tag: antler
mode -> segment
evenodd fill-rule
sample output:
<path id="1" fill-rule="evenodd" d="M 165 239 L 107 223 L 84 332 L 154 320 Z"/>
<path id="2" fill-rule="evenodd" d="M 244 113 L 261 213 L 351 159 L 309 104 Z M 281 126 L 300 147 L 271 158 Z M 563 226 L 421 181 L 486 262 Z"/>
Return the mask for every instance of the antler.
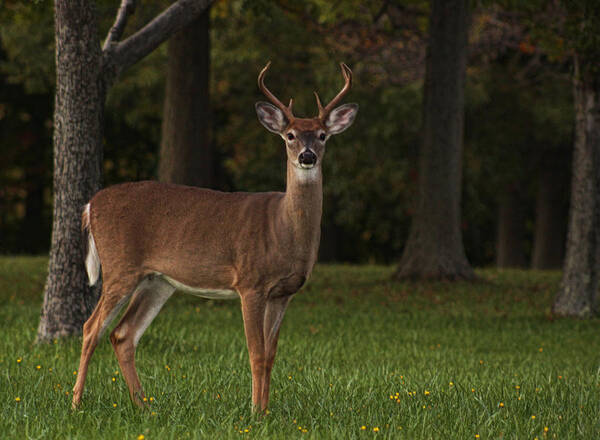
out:
<path id="1" fill-rule="evenodd" d="M 281 110 L 290 122 L 294 120 L 295 118 L 292 112 L 293 100 L 294 99 L 290 99 L 289 105 L 287 107 L 276 97 L 271 93 L 264 83 L 264 77 L 271 64 L 271 61 L 269 61 L 259 74 L 258 79 L 258 84 L 259 88 L 268 99 L 277 107 Z"/>
<path id="2" fill-rule="evenodd" d="M 345 80 L 345 84 L 341 91 L 338 94 L 327 106 L 323 108 L 322 104 L 316 91 L 314 93 L 316 98 L 317 104 L 319 111 L 319 119 L 324 120 L 335 106 L 337 105 L 349 90 L 351 86 L 352 78 L 352 72 L 348 66 L 344 63 L 340 63 L 342 74 Z"/>

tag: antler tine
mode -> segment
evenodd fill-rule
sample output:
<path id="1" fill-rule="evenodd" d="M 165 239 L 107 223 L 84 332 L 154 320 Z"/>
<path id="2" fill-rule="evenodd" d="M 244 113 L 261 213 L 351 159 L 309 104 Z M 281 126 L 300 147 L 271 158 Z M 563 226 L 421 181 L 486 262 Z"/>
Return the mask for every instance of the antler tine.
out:
<path id="1" fill-rule="evenodd" d="M 271 64 L 271 61 L 269 61 L 259 74 L 258 79 L 258 84 L 259 88 L 268 99 L 277 107 L 281 110 L 290 122 L 295 118 L 292 112 L 293 101 L 291 98 L 288 108 L 276 97 L 270 91 L 264 84 L 264 79 L 265 75 Z"/>
<path id="2" fill-rule="evenodd" d="M 352 80 L 352 72 L 350 68 L 344 63 L 340 63 L 342 74 L 345 80 L 345 83 L 341 91 L 329 103 L 326 107 L 323 107 L 316 91 L 315 93 L 314 91 L 317 102 L 317 104 L 319 111 L 319 118 L 323 120 L 333 109 L 341 100 L 349 90 L 351 86 Z"/>

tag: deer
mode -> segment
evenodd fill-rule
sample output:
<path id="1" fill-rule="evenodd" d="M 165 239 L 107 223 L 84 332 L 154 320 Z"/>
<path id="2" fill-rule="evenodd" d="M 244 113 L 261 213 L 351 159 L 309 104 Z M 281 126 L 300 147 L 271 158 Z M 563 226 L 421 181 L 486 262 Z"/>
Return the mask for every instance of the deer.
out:
<path id="1" fill-rule="evenodd" d="M 133 403 L 141 407 L 148 406 L 135 366 L 135 354 L 140 338 L 175 290 L 210 299 L 240 299 L 252 379 L 252 410 L 264 414 L 268 405 L 271 373 L 276 353 L 281 323 L 290 300 L 309 278 L 317 259 L 322 211 L 322 164 L 326 142 L 330 136 L 341 133 L 353 123 L 359 104 L 338 104 L 351 88 L 352 73 L 346 64 L 340 63 L 345 86 L 324 108 L 316 91 L 318 117 L 297 119 L 292 112 L 293 98 L 286 107 L 265 85 L 264 78 L 270 66 L 270 60 L 258 75 L 258 87 L 270 102 L 256 102 L 255 109 L 260 123 L 269 131 L 283 137 L 287 155 L 286 192 L 228 192 L 150 181 L 123 183 L 98 191 L 83 209 L 82 228 L 86 245 L 85 266 L 91 287 L 102 277 L 101 295 L 90 317 L 83 325 L 82 349 L 76 382 L 73 389 L 72 406 L 75 410 L 80 405 L 90 359 L 101 337 L 129 300 L 128 305 L 109 337 Z"/>

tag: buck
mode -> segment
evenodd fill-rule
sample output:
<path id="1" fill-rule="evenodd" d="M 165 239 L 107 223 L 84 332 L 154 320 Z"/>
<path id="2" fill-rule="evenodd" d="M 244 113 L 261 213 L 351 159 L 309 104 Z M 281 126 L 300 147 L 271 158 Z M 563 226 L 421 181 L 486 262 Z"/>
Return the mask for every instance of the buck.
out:
<path id="1" fill-rule="evenodd" d="M 95 309 L 83 328 L 83 343 L 77 379 L 74 387 L 72 404 L 75 409 L 81 400 L 89 362 L 100 338 L 127 301 L 131 298 L 128 307 L 109 337 L 133 402 L 144 407 L 144 395 L 135 367 L 135 351 L 141 336 L 175 290 L 211 299 L 240 298 L 252 376 L 252 403 L 255 410 L 264 411 L 268 404 L 270 380 L 281 323 L 290 300 L 309 278 L 317 257 L 322 209 L 322 179 L 321 166 L 328 138 L 345 130 L 352 124 L 358 109 L 358 104 L 347 104 L 336 107 L 351 86 L 352 71 L 344 64 L 340 64 L 346 84 L 328 105 L 323 107 L 315 91 L 319 115 L 311 119 L 296 118 L 292 111 L 293 99 L 286 108 L 265 86 L 264 80 L 270 61 L 258 75 L 259 88 L 271 103 L 258 102 L 255 106 L 259 121 L 270 131 L 280 135 L 285 142 L 287 154 L 287 183 L 285 192 L 248 193 L 240 192 L 230 193 L 149 181 L 117 185 L 98 192 L 85 207 L 82 216 L 82 227 L 87 236 L 86 268 L 91 286 L 96 283 L 102 270 L 102 293 Z"/>

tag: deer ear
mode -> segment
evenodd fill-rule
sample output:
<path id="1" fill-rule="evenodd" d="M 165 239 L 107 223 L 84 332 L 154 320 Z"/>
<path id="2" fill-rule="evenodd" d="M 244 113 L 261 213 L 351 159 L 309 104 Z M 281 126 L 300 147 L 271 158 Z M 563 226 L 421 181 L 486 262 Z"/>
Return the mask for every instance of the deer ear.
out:
<path id="1" fill-rule="evenodd" d="M 329 134 L 337 134 L 342 132 L 348 128 L 353 122 L 358 110 L 358 104 L 354 103 L 345 104 L 332 110 L 325 120 L 325 125 Z"/>
<path id="2" fill-rule="evenodd" d="M 255 107 L 258 118 L 262 125 L 270 131 L 279 134 L 286 128 L 289 122 L 280 109 L 266 102 L 256 102 Z"/>

